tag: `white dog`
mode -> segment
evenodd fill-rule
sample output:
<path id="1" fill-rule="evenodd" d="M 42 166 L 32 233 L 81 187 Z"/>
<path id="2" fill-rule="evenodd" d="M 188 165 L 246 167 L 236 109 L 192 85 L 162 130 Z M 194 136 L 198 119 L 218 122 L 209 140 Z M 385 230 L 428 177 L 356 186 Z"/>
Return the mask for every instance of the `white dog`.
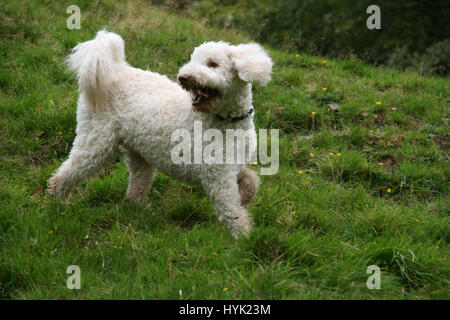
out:
<path id="1" fill-rule="evenodd" d="M 100 30 L 95 39 L 77 45 L 68 59 L 69 65 L 77 73 L 80 96 L 78 101 L 76 137 L 69 157 L 48 181 L 49 193 L 64 198 L 74 186 L 89 176 L 97 173 L 110 162 L 116 160 L 120 154 L 119 145 L 126 149 L 127 163 L 130 173 L 126 197 L 134 202 L 140 202 L 147 198 L 156 170 L 189 183 L 201 184 L 212 202 L 219 219 L 225 221 L 235 237 L 239 234 L 247 234 L 251 228 L 251 218 L 243 206 L 251 200 L 257 191 L 259 179 L 256 173 L 246 168 L 245 164 L 207 164 L 173 163 L 172 152 L 177 143 L 171 137 L 176 129 L 186 129 L 193 137 L 195 121 L 201 121 L 203 129 L 214 128 L 225 134 L 225 129 L 242 129 L 251 131 L 249 147 L 253 153 L 256 148 L 256 133 L 254 128 L 251 83 L 265 85 L 270 81 L 272 62 L 266 52 L 258 45 L 253 43 L 234 46 L 224 42 L 207 42 L 195 49 L 189 62 L 180 69 L 178 80 L 182 87 L 165 76 L 131 67 L 125 60 L 123 39 L 115 33 Z"/>

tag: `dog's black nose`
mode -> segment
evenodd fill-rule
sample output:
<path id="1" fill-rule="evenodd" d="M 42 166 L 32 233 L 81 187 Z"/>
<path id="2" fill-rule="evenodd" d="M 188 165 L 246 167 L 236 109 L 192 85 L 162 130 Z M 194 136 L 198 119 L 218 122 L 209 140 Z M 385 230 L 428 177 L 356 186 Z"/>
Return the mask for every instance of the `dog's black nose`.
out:
<path id="1" fill-rule="evenodd" d="M 191 76 L 187 75 L 181 75 L 178 78 L 178 82 L 179 80 L 180 84 L 184 86 L 188 84 L 191 80 Z"/>

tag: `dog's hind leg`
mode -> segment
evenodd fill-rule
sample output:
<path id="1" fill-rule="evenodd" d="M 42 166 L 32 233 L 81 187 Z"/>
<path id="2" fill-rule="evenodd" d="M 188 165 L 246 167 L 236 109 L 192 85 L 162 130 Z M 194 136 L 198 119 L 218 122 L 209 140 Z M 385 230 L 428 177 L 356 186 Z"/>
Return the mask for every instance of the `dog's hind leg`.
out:
<path id="1" fill-rule="evenodd" d="M 129 182 L 126 194 L 126 198 L 130 200 L 133 203 L 139 203 L 143 202 L 146 198 L 155 176 L 156 171 L 151 165 L 147 164 L 145 160 L 139 155 L 133 151 L 127 150 L 126 155 L 126 163 L 129 169 Z"/>
<path id="2" fill-rule="evenodd" d="M 85 179 L 96 174 L 113 160 L 117 160 L 118 150 L 118 143 L 111 124 L 103 125 L 94 120 L 90 120 L 89 122 L 79 123 L 77 129 L 77 135 L 74 141 L 69 157 L 58 169 L 48 181 L 48 191 L 51 195 L 65 198 L 76 185 Z"/>

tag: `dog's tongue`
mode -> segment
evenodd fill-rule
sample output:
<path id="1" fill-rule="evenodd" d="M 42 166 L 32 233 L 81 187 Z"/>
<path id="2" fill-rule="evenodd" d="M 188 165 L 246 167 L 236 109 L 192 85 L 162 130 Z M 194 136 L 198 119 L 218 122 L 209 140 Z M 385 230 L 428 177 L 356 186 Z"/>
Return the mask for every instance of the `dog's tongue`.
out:
<path id="1" fill-rule="evenodd" d="M 206 98 L 208 98 L 208 93 L 206 92 L 201 91 L 203 90 L 198 89 L 197 92 L 198 94 Z"/>

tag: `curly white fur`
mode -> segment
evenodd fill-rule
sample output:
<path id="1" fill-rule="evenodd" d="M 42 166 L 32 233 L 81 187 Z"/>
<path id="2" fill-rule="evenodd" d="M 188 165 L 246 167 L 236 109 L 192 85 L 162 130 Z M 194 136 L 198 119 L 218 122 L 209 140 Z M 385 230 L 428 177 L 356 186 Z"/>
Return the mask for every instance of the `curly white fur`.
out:
<path id="1" fill-rule="evenodd" d="M 78 101 L 76 137 L 69 157 L 49 180 L 48 184 L 50 194 L 65 198 L 74 186 L 86 178 L 97 173 L 106 165 L 118 157 L 120 144 L 126 149 L 127 164 L 130 171 L 129 185 L 126 196 L 135 203 L 145 199 L 157 170 L 189 183 L 201 184 L 212 201 L 219 220 L 224 220 L 235 236 L 248 233 L 251 228 L 251 218 L 242 203 L 247 203 L 254 194 L 258 185 L 257 176 L 250 174 L 242 186 L 251 185 L 251 191 L 246 193 L 246 199 L 242 199 L 238 183 L 238 175 L 246 169 L 244 164 L 175 164 L 171 159 L 171 151 L 177 143 L 171 141 L 171 135 L 177 129 L 187 129 L 193 138 L 194 121 L 201 121 L 204 130 L 214 128 L 225 134 L 225 129 L 242 129 L 251 131 L 250 149 L 256 150 L 256 133 L 254 127 L 253 114 L 242 120 L 234 122 L 221 120 L 218 116 L 230 118 L 244 114 L 252 108 L 251 81 L 263 85 L 270 81 L 272 61 L 262 48 L 256 44 L 233 46 L 223 42 L 208 42 L 196 48 L 189 63 L 181 68 L 179 75 L 188 74 L 199 85 L 217 90 L 218 98 L 209 112 L 196 112 L 192 106 L 193 101 L 189 92 L 163 75 L 134 68 L 125 62 L 124 43 L 119 35 L 105 31 L 99 31 L 95 39 L 82 43 L 75 47 L 68 60 L 71 68 L 77 73 L 80 96 Z M 212 60 L 218 65 L 213 68 L 208 66 Z"/>

